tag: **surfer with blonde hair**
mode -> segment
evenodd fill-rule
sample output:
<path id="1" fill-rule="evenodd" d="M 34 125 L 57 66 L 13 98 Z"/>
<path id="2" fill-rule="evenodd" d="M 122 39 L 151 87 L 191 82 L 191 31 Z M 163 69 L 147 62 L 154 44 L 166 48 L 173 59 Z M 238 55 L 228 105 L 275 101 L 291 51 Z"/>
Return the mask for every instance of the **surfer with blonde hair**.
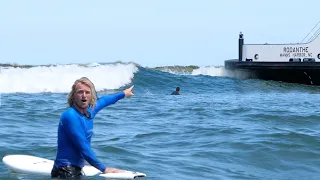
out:
<path id="1" fill-rule="evenodd" d="M 68 104 L 70 108 L 73 104 L 74 99 L 73 97 L 76 91 L 76 87 L 79 82 L 88 86 L 89 86 L 91 94 L 92 95 L 91 102 L 89 102 L 89 103 L 92 108 L 95 104 L 97 100 L 97 95 L 94 84 L 86 77 L 83 77 L 75 81 L 72 87 L 71 91 L 68 95 Z"/>
<path id="2" fill-rule="evenodd" d="M 103 173 L 115 173 L 124 172 L 124 170 L 108 167 L 105 166 L 96 156 L 91 147 L 91 138 L 93 134 L 93 119 L 100 110 L 112 104 L 125 97 L 129 98 L 134 95 L 132 91 L 133 86 L 121 92 L 109 95 L 103 96 L 98 99 L 94 85 L 88 78 L 84 77 L 75 81 L 68 96 L 68 109 L 61 115 L 58 127 L 58 144 L 56 157 L 53 168 L 50 175 L 54 178 L 78 178 L 82 176 L 82 169 L 85 165 L 85 161 L 99 170 Z"/>

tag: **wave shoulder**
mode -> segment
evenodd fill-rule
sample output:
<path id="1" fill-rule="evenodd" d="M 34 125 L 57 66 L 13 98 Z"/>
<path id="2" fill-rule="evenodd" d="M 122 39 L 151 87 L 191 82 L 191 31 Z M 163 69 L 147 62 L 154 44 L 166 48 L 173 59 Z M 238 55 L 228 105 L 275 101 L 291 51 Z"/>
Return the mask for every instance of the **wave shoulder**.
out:
<path id="1" fill-rule="evenodd" d="M 148 67 L 149 69 L 163 71 L 181 72 L 186 72 L 191 73 L 193 70 L 198 69 L 199 69 L 199 66 L 193 65 L 185 66 L 175 65 L 173 66 L 163 66 L 150 68 Z"/>

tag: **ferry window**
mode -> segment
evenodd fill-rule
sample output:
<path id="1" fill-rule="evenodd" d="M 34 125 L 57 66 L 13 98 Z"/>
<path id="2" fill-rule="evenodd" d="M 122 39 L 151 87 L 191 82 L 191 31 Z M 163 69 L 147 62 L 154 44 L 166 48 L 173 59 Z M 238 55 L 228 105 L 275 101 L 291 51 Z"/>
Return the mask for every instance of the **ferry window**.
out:
<path id="1" fill-rule="evenodd" d="M 289 62 L 301 62 L 301 59 L 299 58 L 291 58 L 290 57 Z"/>
<path id="2" fill-rule="evenodd" d="M 303 62 L 315 62 L 315 59 L 313 58 L 305 58 L 304 57 Z"/>

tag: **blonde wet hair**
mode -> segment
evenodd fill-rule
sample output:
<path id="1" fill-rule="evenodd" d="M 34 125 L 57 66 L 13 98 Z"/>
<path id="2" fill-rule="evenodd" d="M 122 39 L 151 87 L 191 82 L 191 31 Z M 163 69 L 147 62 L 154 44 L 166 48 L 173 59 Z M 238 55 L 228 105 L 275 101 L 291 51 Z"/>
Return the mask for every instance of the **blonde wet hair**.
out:
<path id="1" fill-rule="evenodd" d="M 82 77 L 82 78 L 76 80 L 72 86 L 72 90 L 71 91 L 68 95 L 68 105 L 70 108 L 73 104 L 73 97 L 76 91 L 76 86 L 79 82 L 80 83 L 84 84 L 90 87 L 91 91 L 92 98 L 90 104 L 89 102 L 90 106 L 90 107 L 94 107 L 96 103 L 97 99 L 97 95 L 95 87 L 93 83 L 86 77 Z"/>

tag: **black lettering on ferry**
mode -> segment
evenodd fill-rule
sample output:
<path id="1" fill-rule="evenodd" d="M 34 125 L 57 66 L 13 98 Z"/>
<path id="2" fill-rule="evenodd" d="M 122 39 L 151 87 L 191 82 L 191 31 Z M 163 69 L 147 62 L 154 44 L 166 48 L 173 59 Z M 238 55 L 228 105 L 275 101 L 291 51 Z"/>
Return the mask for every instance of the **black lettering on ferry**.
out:
<path id="1" fill-rule="evenodd" d="M 293 57 L 306 57 L 306 53 L 293 53 Z"/>
<path id="2" fill-rule="evenodd" d="M 308 47 L 284 47 L 283 50 L 284 53 L 308 53 Z"/>
<path id="3" fill-rule="evenodd" d="M 281 52 L 280 57 L 290 57 L 290 53 L 282 53 Z"/>

